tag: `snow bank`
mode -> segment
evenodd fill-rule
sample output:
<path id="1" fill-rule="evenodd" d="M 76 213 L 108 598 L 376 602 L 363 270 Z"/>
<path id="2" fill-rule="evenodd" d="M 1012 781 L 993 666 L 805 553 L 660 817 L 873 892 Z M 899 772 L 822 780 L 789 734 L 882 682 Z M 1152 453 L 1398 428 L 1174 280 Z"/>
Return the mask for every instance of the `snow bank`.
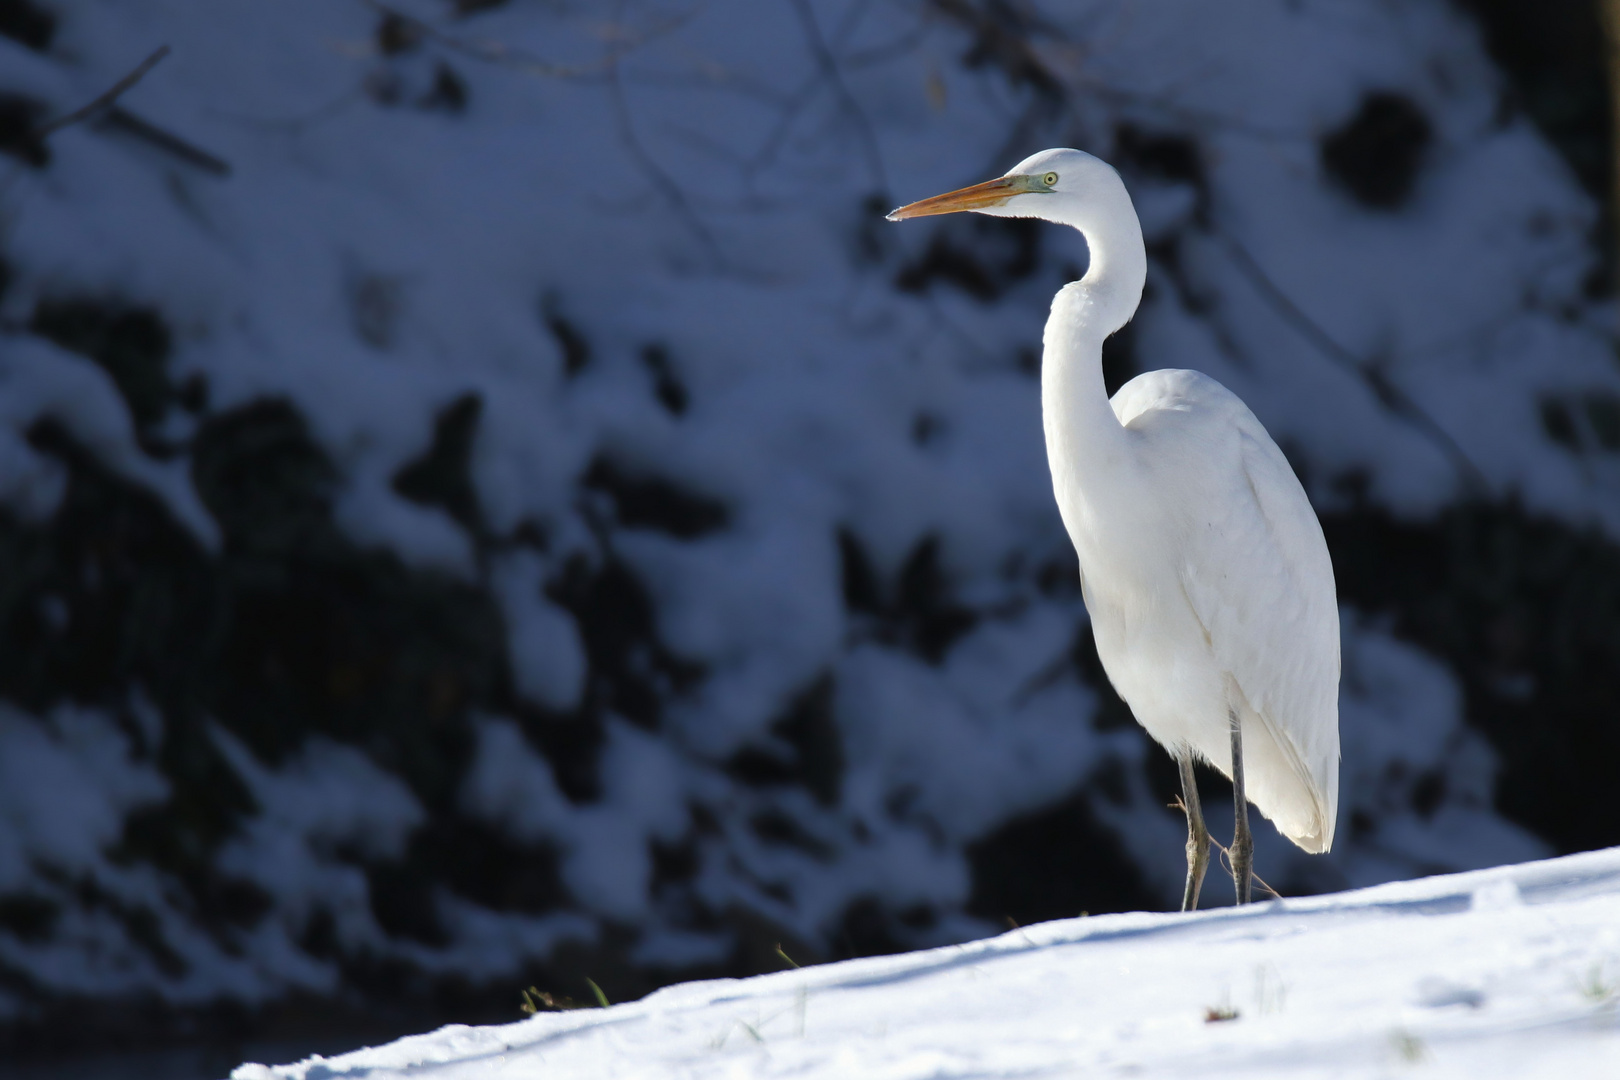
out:
<path id="1" fill-rule="evenodd" d="M 1531 1078 L 1606 1075 L 1620 1058 L 1620 849 L 1536 863 L 1193 915 L 1122 914 L 1045 923 L 987 940 L 898 957 L 851 961 L 747 979 L 683 984 L 610 1009 L 545 1014 L 498 1028 L 453 1026 L 381 1047 L 287 1066 L 241 1065 L 232 1080 L 335 1080 L 339 1077 L 589 1077 L 983 1078 L 1106 1075 L 1149 1077 L 1376 1077 L 1420 1067 L 1423 1076 Z"/>

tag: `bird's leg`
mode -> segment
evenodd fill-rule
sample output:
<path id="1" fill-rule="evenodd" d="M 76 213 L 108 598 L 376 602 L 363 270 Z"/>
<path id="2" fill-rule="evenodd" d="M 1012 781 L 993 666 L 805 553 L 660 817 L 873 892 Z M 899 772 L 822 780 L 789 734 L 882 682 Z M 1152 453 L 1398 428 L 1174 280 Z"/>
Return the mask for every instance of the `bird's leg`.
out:
<path id="1" fill-rule="evenodd" d="M 1188 838 L 1186 844 L 1187 871 L 1182 908 L 1183 912 L 1196 910 L 1203 880 L 1209 859 L 1210 838 L 1203 817 L 1193 769 L 1191 751 L 1178 756 L 1183 790 L 1183 804 L 1188 824 Z"/>
<path id="2" fill-rule="evenodd" d="M 1229 710 L 1232 747 L 1232 779 L 1234 791 L 1235 829 L 1230 856 L 1236 891 L 1236 904 L 1242 905 L 1250 902 L 1253 853 L 1253 843 L 1248 820 L 1248 802 L 1245 791 L 1242 746 L 1241 725 L 1235 710 Z"/>

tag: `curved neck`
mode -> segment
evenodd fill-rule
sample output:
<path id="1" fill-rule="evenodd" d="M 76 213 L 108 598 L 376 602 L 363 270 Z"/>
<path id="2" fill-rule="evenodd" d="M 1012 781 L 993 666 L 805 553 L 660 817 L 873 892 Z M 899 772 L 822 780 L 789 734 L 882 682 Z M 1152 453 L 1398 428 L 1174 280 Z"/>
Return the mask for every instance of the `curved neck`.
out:
<path id="1" fill-rule="evenodd" d="M 1099 333 L 1098 342 L 1120 329 L 1129 322 L 1138 308 L 1145 283 L 1147 257 L 1139 220 L 1124 185 L 1116 180 L 1108 189 L 1095 193 L 1063 222 L 1082 232 L 1089 250 L 1089 265 L 1086 273 L 1075 285 L 1090 298 L 1086 317 Z"/>
<path id="2" fill-rule="evenodd" d="M 1062 288 L 1054 298 L 1045 330 L 1042 375 L 1042 408 L 1048 455 L 1058 504 L 1072 536 L 1076 531 L 1075 515 L 1090 516 L 1093 506 L 1108 495 L 1098 486 L 1105 477 L 1119 478 L 1128 450 L 1128 439 L 1107 398 L 1100 355 L 1104 340 L 1127 323 L 1137 310 L 1145 280 L 1146 254 L 1138 220 L 1125 188 L 1116 181 L 1117 189 L 1097 192 L 1063 222 L 1082 231 L 1090 250 L 1090 264 L 1085 277 Z"/>

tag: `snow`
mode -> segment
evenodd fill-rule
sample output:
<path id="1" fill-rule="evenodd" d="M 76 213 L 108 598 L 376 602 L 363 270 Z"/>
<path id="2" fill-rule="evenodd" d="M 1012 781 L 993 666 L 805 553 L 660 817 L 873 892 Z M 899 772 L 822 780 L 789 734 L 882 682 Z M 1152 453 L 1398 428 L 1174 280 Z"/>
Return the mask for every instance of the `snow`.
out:
<path id="1" fill-rule="evenodd" d="M 409 833 L 425 814 L 407 787 L 356 750 L 317 736 L 309 741 L 296 759 L 274 773 L 255 760 L 239 740 L 218 728 L 212 733 L 227 758 L 246 782 L 260 812 L 240 835 L 232 838 L 219 855 L 220 868 L 260 885 L 276 902 L 279 919 L 288 935 L 294 937 L 319 904 L 334 912 L 338 939 L 353 948 L 377 942 L 382 935 L 367 911 L 365 901 L 367 885 L 362 871 L 342 859 L 338 852 L 357 850 L 379 857 L 398 857 Z"/>
<path id="2" fill-rule="evenodd" d="M 0 836 L 0 890 L 12 891 L 29 881 L 29 862 L 44 857 L 72 869 L 86 869 L 101 860 L 101 849 L 116 839 L 124 816 L 130 809 L 162 799 L 168 786 L 157 770 L 134 761 L 129 741 L 106 717 L 89 710 L 60 706 L 43 724 L 9 706 L 0 705 Z M 84 797 L 65 803 L 55 797 L 62 789 L 82 792 Z"/>
<path id="3" fill-rule="evenodd" d="M 512 667 L 521 693 L 535 702 L 558 709 L 568 709 L 579 701 L 586 672 L 586 659 L 576 625 L 563 610 L 544 598 L 542 591 L 545 569 L 542 560 L 532 552 L 512 552 L 494 569 L 492 576 L 507 622 Z"/>
<path id="4" fill-rule="evenodd" d="M 548 1013 L 501 1027 L 452 1026 L 376 1048 L 284 1066 L 241 1065 L 232 1080 L 306 1080 L 491 1077 L 604 1078 L 629 1077 L 964 1078 L 1090 1076 L 1175 1077 L 1387 1077 L 1529 1078 L 1608 1075 L 1620 1059 L 1620 848 L 1548 861 L 1189 915 L 1134 913 L 1050 922 L 969 944 L 764 975 L 675 986 L 609 1009 Z"/>
<path id="5" fill-rule="evenodd" d="M 1033 270 L 986 303 L 942 282 L 919 293 L 895 286 L 897 272 L 962 223 L 881 228 L 864 212 L 986 178 L 1044 145 L 1075 144 L 1110 156 L 1120 124 L 1190 138 L 1206 168 L 1202 185 L 1125 169 L 1158 255 L 1135 331 L 1138 364 L 1200 368 L 1238 392 L 1305 469 L 1319 508 L 1342 505 L 1335 479 L 1364 474 L 1371 504 L 1418 518 L 1457 496 L 1457 468 L 1444 451 L 1281 318 L 1232 255 L 1235 240 L 1324 332 L 1408 393 L 1463 449 L 1497 496 L 1620 537 L 1616 455 L 1572 454 L 1541 431 L 1540 395 L 1620 392 L 1606 307 L 1582 295 L 1596 207 L 1523 115 L 1496 116 L 1500 87 L 1469 22 L 1443 0 L 1381 5 L 1042 3 L 1029 38 L 1067 100 L 1057 114 L 992 64 L 966 63 L 972 36 L 925 3 L 807 3 L 840 70 L 830 78 L 797 7 L 728 0 L 680 8 L 630 3 L 614 27 L 587 3 L 510 4 L 465 20 L 426 0 L 398 4 L 456 42 L 383 56 L 372 6 L 329 0 L 64 0 L 59 44 L 45 55 L 0 38 L 4 85 L 66 111 L 93 97 L 159 42 L 174 50 L 121 104 L 231 162 L 230 176 L 207 175 L 124 133 L 85 123 L 55 135 L 46 171 L 4 161 L 0 208 L 8 282 L 0 321 L 0 500 L 19 517 L 45 519 L 63 499 L 64 467 L 26 439 L 40 418 L 56 419 L 111 470 L 157 494 L 206 549 L 219 532 L 191 486 L 188 459 L 151 456 L 104 370 L 19 329 L 38 300 L 80 294 L 153 306 L 174 330 L 173 375 L 206 375 L 214 414 L 266 397 L 291 401 L 342 475 L 336 516 L 349 538 L 483 588 L 503 613 L 514 689 L 530 705 L 565 712 L 587 698 L 592 673 L 580 621 L 546 592 L 572 564 L 621 560 L 649 591 L 659 642 L 707 673 L 693 688 L 664 693 L 656 725 L 603 716 L 600 798 L 571 800 L 516 716 L 458 715 L 476 749 L 456 789 L 457 807 L 513 839 L 555 849 L 567 897 L 545 913 L 488 910 L 438 881 L 441 947 L 386 935 L 373 916 L 366 868 L 398 856 L 427 815 L 422 797 L 361 748 L 310 734 L 290 715 L 287 761 L 257 762 L 220 716 L 212 737 L 255 804 L 209 859 L 268 893 L 274 910 L 253 929 L 203 927 L 173 875 L 113 850 L 127 816 L 168 792 L 155 747 L 178 726 L 133 687 L 129 719 L 46 707 L 0 711 L 0 888 L 52 900 L 66 912 L 49 942 L 0 939 L 0 955 L 46 993 L 149 993 L 178 1006 L 337 987 L 337 964 L 298 945 L 318 906 L 345 947 L 476 981 L 499 978 L 618 923 L 638 964 L 701 963 L 730 955 L 731 933 L 649 895 L 652 841 L 696 835 L 695 807 L 719 824 L 698 840 L 688 908 L 762 916 L 798 939 L 825 944 L 858 898 L 937 916 L 906 943 L 938 946 L 998 929 L 969 913 L 968 844 L 1107 775 L 1124 796 L 1088 800 L 1166 903 L 1179 891 L 1182 826 L 1143 776 L 1151 749 L 1136 730 L 1097 730 L 1098 692 L 1067 663 L 1086 616 L 1076 596 L 1039 585 L 1043 567 L 1073 567 L 1045 471 L 1036 383 L 1020 363 L 1082 241 L 1047 229 Z M 1546 856 L 1552 848 L 1494 812 L 1497 755 L 1467 723 L 1455 676 L 1384 625 L 1345 611 L 1343 820 L 1364 819 L 1327 859 L 1306 859 L 1262 825 L 1256 866 L 1284 892 L 1326 890 Z M 1399 89 L 1423 106 L 1437 133 L 1411 203 L 1387 214 L 1361 208 L 1323 176 L 1317 146 L 1370 89 Z M 841 598 L 839 532 L 857 538 L 889 603 L 908 559 L 934 537 L 946 591 L 980 618 L 942 657 L 925 658 Z M 403 498 L 393 479 L 429 445 L 440 409 L 471 392 L 483 402 L 470 468 L 491 548 L 444 512 Z M 836 791 L 738 783 L 724 766 L 740 750 L 782 751 L 773 723 L 809 689 L 824 684 L 844 767 Z M 693 538 L 619 522 L 580 478 L 600 459 L 724 503 L 726 526 Z M 149 915 L 186 970 L 157 962 L 120 919 L 79 905 L 65 871 Z M 1308 907 L 1180 922 L 1214 935 L 1306 918 Z M 467 82 L 466 111 L 422 107 L 440 61 Z M 644 350 L 658 344 L 686 392 L 684 410 L 661 401 Z M 571 375 L 549 317 L 565 317 L 589 342 L 590 361 Z M 810 846 L 776 843 L 749 825 L 763 814 L 786 818 Z M 1202 1039 L 1229 1038 L 1196 1018 L 1222 987 L 1209 984 L 1181 1014 Z M 1417 808 L 1418 786 L 1438 775 L 1438 803 Z M 1089 921 L 1080 935 L 1161 922 Z M 0 1017 L 26 1012 L 22 996 L 2 990 Z"/>
<path id="6" fill-rule="evenodd" d="M 48 516 L 59 505 L 65 480 L 59 463 L 32 450 L 22 432 L 43 418 L 58 420 L 101 459 L 166 500 L 176 516 L 206 547 L 218 546 L 218 529 L 192 488 L 182 463 L 158 463 L 137 450 L 130 414 L 105 373 L 87 360 L 40 340 L 9 341 L 0 358 L 0 485 L 7 505 L 33 520 Z"/>

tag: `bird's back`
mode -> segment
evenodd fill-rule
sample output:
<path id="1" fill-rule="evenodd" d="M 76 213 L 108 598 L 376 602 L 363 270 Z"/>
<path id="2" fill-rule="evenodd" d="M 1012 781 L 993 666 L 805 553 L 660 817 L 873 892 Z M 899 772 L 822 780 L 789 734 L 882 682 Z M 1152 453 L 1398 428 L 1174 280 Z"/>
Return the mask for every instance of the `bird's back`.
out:
<path id="1" fill-rule="evenodd" d="M 1110 401 L 1135 453 L 1137 498 L 1151 502 L 1142 515 L 1154 536 L 1136 551 L 1117 553 L 1137 578 L 1127 607 L 1082 563 L 1101 656 L 1112 681 L 1150 734 L 1173 751 L 1186 747 L 1230 775 L 1229 706 L 1243 718 L 1246 777 L 1250 799 L 1285 835 L 1309 852 L 1330 848 L 1336 819 L 1339 747 L 1338 732 L 1339 628 L 1332 568 L 1319 522 L 1285 457 L 1242 401 L 1214 380 L 1193 371 L 1161 370 L 1133 378 Z M 1151 589 L 1150 603 L 1137 598 Z"/>

